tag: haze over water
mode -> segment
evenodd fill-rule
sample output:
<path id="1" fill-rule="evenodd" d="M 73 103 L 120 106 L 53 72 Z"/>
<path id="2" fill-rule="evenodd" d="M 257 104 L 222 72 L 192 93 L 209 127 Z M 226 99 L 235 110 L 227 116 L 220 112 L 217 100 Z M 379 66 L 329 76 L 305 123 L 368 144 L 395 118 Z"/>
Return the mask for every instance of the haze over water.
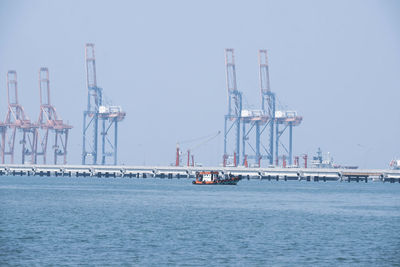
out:
<path id="1" fill-rule="evenodd" d="M 250 180 L 241 181 L 237 186 L 196 186 L 191 184 L 191 179 L 171 179 L 31 177 L 0 177 L 0 265 L 119 265 L 204 265 L 247 266 L 267 265 L 280 266 L 400 266 L 400 184 L 376 183 L 304 182 L 285 182 Z"/>
<path id="2" fill-rule="evenodd" d="M 398 102 L 400 98 L 400 2 L 396 0 L 311 0 L 193 1 L 171 0 L 167 1 L 85 0 L 52 1 L 48 0 L 15 0 L 0 2 L 0 121 L 4 120 L 7 111 L 6 74 L 8 70 L 16 70 L 18 75 L 19 101 L 32 121 L 37 121 L 39 112 L 38 71 L 40 67 L 48 67 L 50 74 L 51 102 L 63 120 L 74 126 L 69 135 L 68 164 L 81 164 L 82 146 L 83 112 L 87 105 L 85 54 L 85 43 L 95 43 L 97 83 L 103 90 L 107 104 L 120 105 L 127 114 L 125 120 L 119 124 L 119 150 L 118 163 L 129 165 L 168 165 L 175 160 L 176 143 L 209 135 L 224 129 L 224 117 L 228 110 L 224 55 L 224 48 L 234 48 L 238 89 L 243 93 L 243 109 L 261 109 L 257 49 L 268 49 L 271 90 L 277 95 L 277 110 L 295 110 L 303 119 L 302 124 L 293 130 L 293 153 L 297 156 L 307 153 L 311 159 L 319 146 L 324 153 L 330 152 L 336 163 L 343 165 L 355 165 L 361 168 L 386 168 L 392 159 L 400 156 L 400 113 Z M 205 166 L 217 166 L 223 161 L 223 134 L 194 150 L 197 144 L 182 144 L 181 149 L 186 152 L 189 148 L 197 161 Z M 287 148 L 288 130 L 281 137 Z M 17 140 L 16 152 L 22 151 Z M 233 155 L 233 147 L 229 146 L 228 152 Z"/>

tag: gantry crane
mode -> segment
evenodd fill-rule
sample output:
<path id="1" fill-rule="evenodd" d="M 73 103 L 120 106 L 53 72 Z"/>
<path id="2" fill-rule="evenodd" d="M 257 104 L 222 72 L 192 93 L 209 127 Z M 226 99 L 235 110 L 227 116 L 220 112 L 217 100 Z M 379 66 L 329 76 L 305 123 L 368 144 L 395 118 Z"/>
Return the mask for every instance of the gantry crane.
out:
<path id="1" fill-rule="evenodd" d="M 94 50 L 94 44 L 86 44 L 85 51 L 86 64 L 87 84 L 88 95 L 87 110 L 84 111 L 83 122 L 83 141 L 82 164 L 85 165 L 87 161 L 87 157 L 92 159 L 92 164 L 97 164 L 98 126 L 98 112 L 99 108 L 102 104 L 102 88 L 97 87 L 96 76 L 96 70 Z M 87 143 L 88 149 L 86 146 Z"/>
<path id="2" fill-rule="evenodd" d="M 4 129 L 2 133 L 1 148 L 1 160 L 4 165 L 5 161 L 5 156 L 10 156 L 10 163 L 13 165 L 14 161 L 15 143 L 17 132 L 21 132 L 22 136 L 19 142 L 22 146 L 21 157 L 22 155 L 22 164 L 26 164 L 25 159 L 29 155 L 31 158 L 30 163 L 35 163 L 36 139 L 36 133 L 37 125 L 32 123 L 26 115 L 23 107 L 19 104 L 18 97 L 17 75 L 16 71 L 12 70 L 7 72 L 7 85 L 8 105 L 8 109 L 5 121 L 3 125 Z"/>
<path id="3" fill-rule="evenodd" d="M 263 49 L 258 51 L 259 72 L 259 80 L 261 96 L 261 110 L 252 110 L 243 108 L 241 99 L 243 94 L 237 90 L 236 79 L 236 73 L 233 49 L 225 49 L 225 56 L 226 71 L 228 94 L 228 115 L 225 115 L 224 148 L 224 167 L 228 156 L 227 151 L 228 133 L 234 128 L 234 166 L 239 164 L 248 165 L 248 159 L 255 159 L 256 166 L 261 166 L 261 159 L 266 159 L 270 165 L 274 165 L 274 155 L 275 157 L 275 164 L 279 165 L 279 149 L 281 145 L 289 155 L 284 157 L 289 159 L 289 165 L 292 165 L 293 151 L 293 127 L 299 125 L 303 119 L 294 111 L 276 111 L 276 97 L 270 87 L 269 70 L 267 50 Z M 289 149 L 280 141 L 282 134 L 289 128 Z M 242 161 L 239 161 L 239 151 L 241 150 Z M 280 130 L 280 125 L 285 126 Z M 248 147 L 250 154 L 248 155 Z M 242 132 L 240 136 L 240 129 Z"/>
<path id="4" fill-rule="evenodd" d="M 46 164 L 47 152 L 49 133 L 54 133 L 54 142 L 52 147 L 54 156 L 54 164 L 57 164 L 58 157 L 63 157 L 63 164 L 67 164 L 67 149 L 68 135 L 69 131 L 72 127 L 61 120 L 57 113 L 55 108 L 50 101 L 50 90 L 49 73 L 48 68 L 42 67 L 39 71 L 39 84 L 40 106 L 40 111 L 37 125 L 38 125 L 36 136 L 36 142 L 40 142 L 39 147 L 36 143 L 35 163 L 37 163 L 37 156 L 43 156 L 43 163 Z"/>
<path id="5" fill-rule="evenodd" d="M 269 126 L 268 137 L 267 135 L 268 147 L 268 151 L 266 148 L 266 157 L 270 165 L 274 164 L 273 163 L 274 134 L 275 112 L 275 94 L 271 90 L 270 85 L 269 70 L 267 50 L 261 49 L 258 54 L 259 64 L 259 81 L 262 101 L 261 104 L 262 109 L 268 117 L 268 121 L 262 131 L 258 131 L 257 135 L 258 137 L 258 145 L 260 142 L 261 136 L 265 129 L 265 127 Z"/>
<path id="6" fill-rule="evenodd" d="M 101 123 L 101 164 L 105 166 L 107 157 L 112 157 L 114 166 L 117 164 L 118 132 L 118 122 L 122 121 L 125 118 L 126 114 L 120 106 L 106 106 L 103 102 L 103 89 L 97 86 L 96 68 L 94 48 L 94 44 L 88 43 L 85 48 L 86 68 L 87 79 L 88 99 L 87 108 L 84 112 L 83 117 L 83 132 L 82 155 L 82 164 L 87 164 L 87 160 L 91 158 L 93 164 L 97 164 L 98 156 L 98 134 L 99 119 Z M 110 135 L 114 135 L 113 141 Z M 114 131 L 110 130 L 114 127 Z"/>
<path id="7" fill-rule="evenodd" d="M 242 108 L 242 93 L 237 89 L 236 74 L 236 70 L 234 54 L 234 49 L 225 49 L 226 82 L 226 85 L 228 93 L 228 113 L 225 117 L 224 126 L 224 149 L 223 162 L 224 166 L 225 166 L 229 157 L 233 155 L 233 163 L 236 167 L 240 161 L 240 123 Z M 234 147 L 233 153 L 228 154 L 227 147 L 228 140 L 230 136 L 230 133 L 233 127 Z"/>
<path id="8" fill-rule="evenodd" d="M 261 167 L 261 159 L 267 159 L 270 165 L 273 164 L 273 143 L 275 103 L 275 95 L 271 92 L 269 80 L 269 72 L 267 56 L 267 50 L 259 50 L 258 56 L 259 68 L 259 79 L 261 98 L 261 109 L 255 110 L 243 109 L 241 114 L 242 128 L 242 160 L 244 166 L 248 166 L 248 159 L 254 159 L 256 166 Z M 250 148 L 250 153 L 247 152 L 247 148 Z M 267 146 L 265 144 L 267 140 Z"/>

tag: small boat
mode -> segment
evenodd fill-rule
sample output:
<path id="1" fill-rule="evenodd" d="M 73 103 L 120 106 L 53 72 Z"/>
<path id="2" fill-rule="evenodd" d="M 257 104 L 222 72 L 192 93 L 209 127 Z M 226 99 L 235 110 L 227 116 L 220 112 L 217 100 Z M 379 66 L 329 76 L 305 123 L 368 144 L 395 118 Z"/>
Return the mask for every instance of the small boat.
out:
<path id="1" fill-rule="evenodd" d="M 221 185 L 235 185 L 242 179 L 239 177 L 231 175 L 233 174 L 226 175 L 222 175 L 217 171 L 203 171 L 201 172 L 196 172 L 196 180 L 192 182 L 193 184 L 202 185 L 214 185 L 212 184 Z"/>

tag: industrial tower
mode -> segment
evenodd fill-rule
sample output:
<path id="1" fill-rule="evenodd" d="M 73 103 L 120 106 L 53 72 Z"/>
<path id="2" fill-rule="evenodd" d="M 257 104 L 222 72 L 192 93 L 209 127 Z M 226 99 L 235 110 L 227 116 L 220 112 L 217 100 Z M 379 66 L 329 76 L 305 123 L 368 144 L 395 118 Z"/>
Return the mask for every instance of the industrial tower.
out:
<path id="1" fill-rule="evenodd" d="M 23 133 L 19 142 L 22 146 L 21 157 L 22 155 L 22 164 L 25 164 L 25 157 L 30 156 L 31 158 L 30 163 L 34 163 L 35 159 L 36 131 L 37 125 L 33 124 L 26 115 L 22 105 L 19 104 L 18 99 L 17 72 L 12 70 L 7 72 L 7 84 L 8 106 L 8 110 L 5 121 L 3 125 L 1 145 L 1 161 L 3 165 L 5 162 L 5 156 L 10 156 L 10 163 L 13 164 L 14 162 L 15 140 L 18 132 Z"/>
<path id="2" fill-rule="evenodd" d="M 234 55 L 234 49 L 225 49 L 226 80 L 226 84 L 228 92 L 228 113 L 225 117 L 224 130 L 224 153 L 223 158 L 224 166 L 226 166 L 228 158 L 233 155 L 233 165 L 237 166 L 240 161 L 239 155 L 240 151 L 240 121 L 242 109 L 242 93 L 237 89 L 236 76 L 236 71 Z M 234 149 L 232 153 L 228 155 L 227 148 L 227 144 L 228 140 L 231 135 L 234 137 Z M 233 129 L 233 134 L 231 132 Z"/>
<path id="3" fill-rule="evenodd" d="M 91 159 L 91 163 L 95 165 L 98 164 L 98 142 L 99 132 L 98 134 L 99 119 L 101 124 L 101 164 L 105 166 L 107 157 L 112 157 L 114 166 L 117 164 L 117 156 L 118 140 L 117 136 L 118 132 L 118 123 L 124 119 L 126 115 L 119 106 L 105 106 L 103 103 L 103 89 L 97 86 L 95 57 L 94 48 L 94 44 L 88 43 L 85 48 L 87 82 L 88 96 L 87 110 L 84 111 L 83 118 L 83 127 L 82 164 L 87 164 L 87 161 Z M 113 127 L 115 131 L 111 131 Z"/>
<path id="4" fill-rule="evenodd" d="M 37 156 L 43 156 L 43 164 L 46 164 L 47 150 L 48 144 L 49 132 L 54 133 L 54 142 L 52 147 L 54 154 L 54 164 L 57 164 L 58 157 L 63 157 L 63 164 L 66 164 L 68 134 L 72 126 L 65 124 L 58 116 L 55 108 L 50 101 L 50 92 L 49 73 L 48 68 L 42 67 L 39 71 L 39 84 L 40 106 L 40 111 L 37 125 L 39 126 L 36 133 L 36 144 L 39 140 L 39 145 L 35 145 L 36 150 L 34 163 L 37 163 Z"/>

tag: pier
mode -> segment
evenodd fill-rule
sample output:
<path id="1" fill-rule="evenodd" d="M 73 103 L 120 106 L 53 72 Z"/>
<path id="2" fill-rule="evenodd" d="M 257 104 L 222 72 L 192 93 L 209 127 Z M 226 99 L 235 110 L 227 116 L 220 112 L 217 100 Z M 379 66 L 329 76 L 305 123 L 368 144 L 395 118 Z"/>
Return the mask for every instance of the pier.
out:
<path id="1" fill-rule="evenodd" d="M 92 165 L 32 165 L 4 164 L 0 164 L 0 176 L 47 176 L 56 177 L 60 176 L 71 177 L 99 177 L 109 178 L 113 177 L 130 178 L 194 178 L 197 171 L 215 170 L 223 174 L 230 174 L 239 176 L 243 179 L 261 179 L 265 180 L 286 181 L 292 180 L 322 182 L 332 181 L 351 182 L 362 182 L 377 181 L 394 183 L 396 182 L 400 183 L 400 170 L 380 169 L 358 169 L 354 170 L 344 169 L 297 168 L 255 168 L 233 167 L 192 167 L 170 166 L 128 166 L 124 165 L 116 166 Z"/>

